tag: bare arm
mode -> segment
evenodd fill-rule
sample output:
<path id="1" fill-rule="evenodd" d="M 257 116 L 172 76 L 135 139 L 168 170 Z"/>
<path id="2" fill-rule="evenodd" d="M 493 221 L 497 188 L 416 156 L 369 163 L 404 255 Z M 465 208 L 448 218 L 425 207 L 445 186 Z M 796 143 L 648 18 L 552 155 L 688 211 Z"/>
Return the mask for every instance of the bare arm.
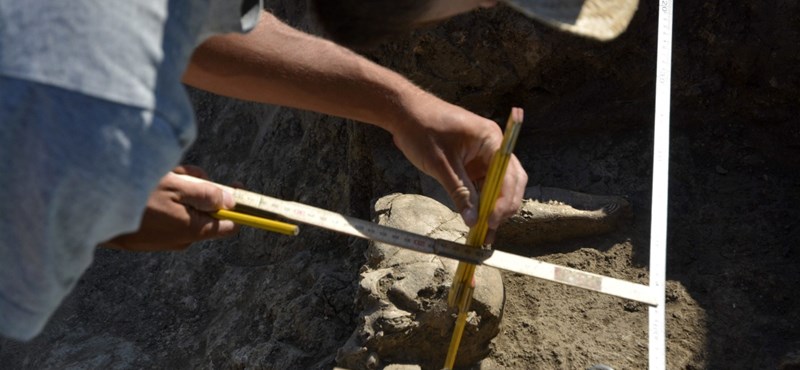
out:
<path id="1" fill-rule="evenodd" d="M 195 87 L 223 95 L 239 99 L 286 106 L 316 111 L 378 125 L 387 129 L 408 110 L 403 105 L 412 103 L 402 100 L 410 94 L 423 92 L 397 73 L 382 67 L 338 45 L 295 29 L 281 22 L 269 13 L 264 12 L 258 26 L 248 34 L 234 34 L 218 35 L 207 40 L 197 48 L 184 75 L 184 82 Z"/>
<path id="2" fill-rule="evenodd" d="M 215 93 L 241 99 L 300 108 L 348 118 L 377 125 L 392 133 L 396 145 L 415 166 L 438 180 L 448 192 L 467 223 L 473 224 L 477 216 L 478 194 L 473 184 L 485 176 L 491 157 L 502 141 L 502 133 L 495 123 L 442 100 L 420 89 L 398 74 L 331 42 L 309 35 L 286 25 L 268 13 L 263 13 L 258 26 L 248 34 L 228 34 L 211 38 L 198 47 L 184 76 L 184 83 Z M 506 173 L 502 194 L 490 219 L 490 228 L 495 229 L 501 221 L 517 211 L 528 176 L 514 157 Z"/>

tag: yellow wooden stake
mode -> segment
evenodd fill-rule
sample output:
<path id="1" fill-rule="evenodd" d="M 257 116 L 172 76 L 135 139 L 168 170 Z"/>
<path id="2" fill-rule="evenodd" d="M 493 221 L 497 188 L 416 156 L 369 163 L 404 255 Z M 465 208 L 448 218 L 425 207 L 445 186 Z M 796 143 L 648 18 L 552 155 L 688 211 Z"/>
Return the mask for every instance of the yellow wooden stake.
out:
<path id="1" fill-rule="evenodd" d="M 523 118 L 523 112 L 521 108 L 512 108 L 506 127 L 501 147 L 493 156 L 484 186 L 481 193 L 477 223 L 471 228 L 467 238 L 467 245 L 480 248 L 484 244 L 488 229 L 488 218 L 494 208 L 502 186 L 502 182 L 515 145 L 518 137 Z M 449 307 L 458 307 L 458 314 L 445 363 L 444 368 L 449 370 L 453 368 L 463 332 L 465 327 L 466 319 L 475 285 L 474 278 L 475 264 L 459 262 L 448 296 Z"/>

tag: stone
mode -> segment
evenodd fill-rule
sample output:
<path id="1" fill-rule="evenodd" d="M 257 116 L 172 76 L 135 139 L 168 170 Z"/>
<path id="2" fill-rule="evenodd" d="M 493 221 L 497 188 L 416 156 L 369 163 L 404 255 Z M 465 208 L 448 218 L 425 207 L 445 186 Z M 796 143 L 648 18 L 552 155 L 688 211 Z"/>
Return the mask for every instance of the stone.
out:
<path id="1" fill-rule="evenodd" d="M 495 244 L 499 246 L 531 246 L 577 238 L 601 235 L 615 230 L 632 216 L 632 207 L 626 199 L 620 196 L 596 195 L 577 192 L 563 189 L 536 186 L 527 188 L 519 211 L 498 228 Z"/>
<path id="2" fill-rule="evenodd" d="M 404 368 L 440 368 L 446 356 L 455 320 L 456 311 L 447 307 L 447 294 L 458 262 L 373 241 L 367 249 L 367 261 L 361 272 L 356 304 L 361 310 L 359 323 L 347 342 L 337 353 L 337 365 L 354 370 L 374 368 L 376 360 L 379 366 L 413 366 Z M 468 229 L 458 214 L 433 199 L 418 195 L 393 194 L 379 199 L 373 208 L 377 223 L 433 237 L 463 242 Z M 476 272 L 476 286 L 467 324 L 456 362 L 460 366 L 477 363 L 489 354 L 489 344 L 498 333 L 504 302 L 503 287 L 499 270 L 477 267 Z"/>

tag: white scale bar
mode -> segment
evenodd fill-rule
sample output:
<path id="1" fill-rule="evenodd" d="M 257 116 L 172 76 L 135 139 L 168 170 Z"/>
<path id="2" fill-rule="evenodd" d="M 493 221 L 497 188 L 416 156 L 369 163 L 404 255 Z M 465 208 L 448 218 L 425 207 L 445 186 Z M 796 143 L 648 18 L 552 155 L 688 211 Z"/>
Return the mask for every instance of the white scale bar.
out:
<path id="1" fill-rule="evenodd" d="M 668 187 L 670 120 L 670 111 L 673 5 L 672 0 L 659 0 L 659 10 L 657 60 L 654 129 L 654 149 L 651 217 L 650 267 L 649 285 L 657 300 L 648 310 L 649 369 L 654 370 L 666 369 L 665 316 L 666 249 L 668 205 Z"/>
<path id="2" fill-rule="evenodd" d="M 649 286 L 582 271 L 508 253 L 495 249 L 490 257 L 482 262 L 486 265 L 550 281 L 594 291 L 655 306 L 657 300 Z"/>
<path id="3" fill-rule="evenodd" d="M 474 248 L 457 243 L 429 237 L 385 226 L 299 203 L 286 201 L 238 189 L 234 193 L 237 204 L 276 214 L 291 220 L 371 240 L 375 240 L 425 253 L 433 253 L 526 275 L 636 301 L 651 305 L 656 305 L 656 299 L 648 286 L 557 265 L 496 250 L 491 251 Z"/>
<path id="4" fill-rule="evenodd" d="M 653 291 L 652 287 L 570 268 L 496 250 L 487 250 L 471 247 L 455 242 L 433 238 L 351 217 L 300 203 L 283 200 L 240 189 L 235 189 L 219 184 L 211 183 L 233 192 L 237 206 L 244 206 L 278 215 L 291 220 L 370 240 L 378 241 L 425 253 L 430 253 L 505 270 L 550 281 L 577 287 L 643 303 L 653 306 L 658 303 L 658 291 Z M 203 182 L 209 181 L 185 175 L 177 175 L 188 181 Z M 663 300 L 663 289 L 661 295 Z"/>
<path id="5" fill-rule="evenodd" d="M 237 205 L 242 205 L 279 215 L 291 220 L 370 240 L 376 240 L 427 253 L 433 253 L 436 249 L 436 239 L 398 229 L 388 227 L 363 220 L 346 216 L 330 211 L 295 202 L 286 201 L 239 189 L 235 189 L 234 195 Z"/>

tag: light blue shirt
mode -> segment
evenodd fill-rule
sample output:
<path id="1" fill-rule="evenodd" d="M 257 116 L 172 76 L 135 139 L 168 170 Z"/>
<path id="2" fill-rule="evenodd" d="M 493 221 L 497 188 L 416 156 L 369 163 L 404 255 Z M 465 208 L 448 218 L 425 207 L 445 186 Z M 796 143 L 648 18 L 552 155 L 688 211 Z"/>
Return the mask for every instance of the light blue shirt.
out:
<path id="1" fill-rule="evenodd" d="M 195 46 L 214 33 L 247 31 L 256 24 L 260 2 L 254 1 L 209 0 L 138 0 L 117 1 L 93 0 L 45 1 L 0 0 L 0 334 L 25 341 L 39 333 L 48 319 L 91 262 L 95 246 L 119 234 L 136 230 L 148 197 L 162 176 L 178 163 L 183 152 L 195 137 L 194 115 L 180 79 Z"/>

